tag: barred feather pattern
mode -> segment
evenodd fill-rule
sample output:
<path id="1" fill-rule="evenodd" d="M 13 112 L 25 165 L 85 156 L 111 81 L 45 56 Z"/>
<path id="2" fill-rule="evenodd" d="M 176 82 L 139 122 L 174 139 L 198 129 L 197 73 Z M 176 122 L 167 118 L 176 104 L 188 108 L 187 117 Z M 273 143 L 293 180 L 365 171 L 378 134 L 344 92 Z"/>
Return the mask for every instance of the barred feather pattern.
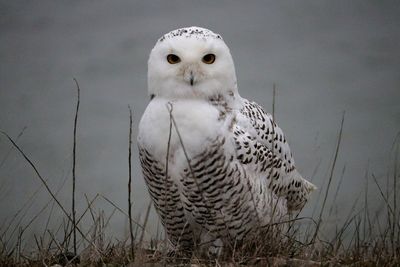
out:
<path id="1" fill-rule="evenodd" d="M 309 194 L 317 188 L 301 176 L 296 169 L 293 156 L 290 150 L 289 145 L 282 131 L 275 122 L 272 116 L 264 111 L 257 103 L 244 100 L 244 104 L 240 111 L 251 123 L 253 129 L 257 134 L 251 135 L 238 125 L 235 129 L 235 136 L 236 148 L 239 154 L 238 158 L 242 163 L 247 165 L 257 173 L 264 175 L 268 182 L 268 188 L 274 192 L 278 197 L 284 197 L 287 201 L 287 207 L 289 211 L 302 209 L 307 201 Z"/>
<path id="2" fill-rule="evenodd" d="M 156 209 L 167 232 L 169 238 L 173 245 L 177 245 L 184 250 L 190 250 L 195 245 L 210 245 L 214 240 L 221 239 L 226 244 L 232 245 L 239 240 L 243 240 L 251 232 L 255 232 L 272 222 L 278 221 L 285 216 L 285 210 L 282 203 L 276 196 L 263 191 L 264 186 L 252 180 L 252 177 L 248 177 L 246 169 L 232 154 L 228 159 L 225 150 L 225 138 L 218 138 L 211 141 L 204 151 L 191 159 L 186 168 L 181 173 L 179 181 L 182 188 L 179 195 L 178 190 L 179 186 L 169 177 L 165 179 L 164 167 L 154 161 L 145 149 L 140 149 L 140 154 L 143 171 L 150 195 L 155 204 Z M 276 219 L 272 219 L 271 209 L 275 207 L 273 214 Z"/>
<path id="3" fill-rule="evenodd" d="M 170 240 L 174 246 L 180 245 L 185 248 L 191 248 L 194 242 L 192 230 L 189 226 L 185 214 L 182 201 L 181 200 L 180 193 L 176 184 L 166 172 L 165 166 L 158 162 L 154 158 L 146 149 L 139 147 L 139 155 L 143 173 L 147 186 L 148 190 L 157 212 L 159 214 L 162 225 L 163 225 Z"/>
<path id="4" fill-rule="evenodd" d="M 283 220 L 290 211 L 301 209 L 307 201 L 309 193 L 316 188 L 297 172 L 289 146 L 282 131 L 276 124 L 271 115 L 267 114 L 260 106 L 237 95 L 231 95 L 226 98 L 221 95 L 216 95 L 207 99 L 210 109 L 216 109 L 217 119 L 225 129 L 226 134 L 207 140 L 202 149 L 186 160 L 181 169 L 167 174 L 165 163 L 157 159 L 148 148 L 139 142 L 140 159 L 146 183 L 157 212 L 172 244 L 188 251 L 198 245 L 211 243 L 219 239 L 225 244 L 233 244 L 238 240 L 243 240 L 251 233 L 256 233 L 271 223 Z M 174 164 L 174 155 L 170 155 L 169 164 Z M 241 103 L 238 108 L 231 102 Z M 191 150 L 190 144 L 186 144 L 188 149 Z"/>

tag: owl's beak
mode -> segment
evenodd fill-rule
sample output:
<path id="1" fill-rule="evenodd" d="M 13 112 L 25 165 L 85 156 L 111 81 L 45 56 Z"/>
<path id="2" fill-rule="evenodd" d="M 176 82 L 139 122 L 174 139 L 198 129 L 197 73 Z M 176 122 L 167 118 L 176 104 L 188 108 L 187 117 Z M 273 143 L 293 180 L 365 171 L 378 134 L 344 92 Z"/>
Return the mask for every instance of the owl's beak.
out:
<path id="1" fill-rule="evenodd" d="M 184 71 L 184 73 L 183 77 L 184 81 L 185 81 L 192 86 L 197 82 L 197 74 L 198 72 L 195 66 L 188 66 Z"/>
<path id="2" fill-rule="evenodd" d="M 194 75 L 192 71 L 190 74 L 190 85 L 193 86 L 194 82 Z"/>

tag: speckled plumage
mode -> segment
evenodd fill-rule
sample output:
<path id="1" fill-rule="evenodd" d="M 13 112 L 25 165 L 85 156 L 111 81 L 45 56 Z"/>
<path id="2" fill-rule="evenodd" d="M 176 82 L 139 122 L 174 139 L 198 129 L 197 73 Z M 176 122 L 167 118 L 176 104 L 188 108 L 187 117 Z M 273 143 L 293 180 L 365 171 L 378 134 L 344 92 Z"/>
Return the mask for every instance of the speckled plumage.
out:
<path id="1" fill-rule="evenodd" d="M 315 186 L 303 179 L 296 169 L 290 148 L 282 131 L 276 124 L 271 115 L 266 113 L 259 105 L 240 97 L 237 89 L 236 76 L 233 61 L 228 48 L 220 36 L 208 30 L 196 27 L 190 27 L 173 31 L 160 38 L 150 55 L 148 83 L 151 100 L 140 122 L 138 140 L 141 163 L 145 180 L 158 214 L 172 244 L 185 249 L 190 249 L 200 244 L 221 243 L 225 245 L 245 238 L 249 233 L 256 232 L 272 222 L 276 222 L 286 218 L 289 211 L 301 209 L 307 201 L 309 193 L 314 190 Z M 169 64 L 166 59 L 168 54 L 174 54 L 180 57 L 180 62 L 176 64 Z M 210 53 L 215 55 L 215 62 L 211 64 L 202 63 L 202 57 Z M 192 80 L 189 84 L 188 74 Z"/>

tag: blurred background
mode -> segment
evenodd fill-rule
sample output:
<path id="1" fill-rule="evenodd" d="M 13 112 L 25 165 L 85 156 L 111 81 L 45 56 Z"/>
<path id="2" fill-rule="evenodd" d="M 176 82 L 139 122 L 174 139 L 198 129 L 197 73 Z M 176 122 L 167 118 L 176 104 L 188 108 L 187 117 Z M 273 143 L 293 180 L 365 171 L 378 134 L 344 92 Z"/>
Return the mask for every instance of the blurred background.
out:
<path id="1" fill-rule="evenodd" d="M 303 216 L 317 215 L 331 170 L 342 114 L 346 111 L 341 144 L 325 213 L 326 233 L 352 210 L 356 212 L 364 208 L 367 194 L 371 215 L 380 210 L 383 202 L 371 175 L 384 187 L 387 175 L 393 173 L 396 138 L 400 130 L 400 5 L 397 1 L 227 1 L 45 1 L 0 1 L 0 129 L 10 135 L 31 159 L 65 208 L 71 210 L 73 124 L 77 90 L 73 78 L 77 79 L 81 88 L 81 107 L 78 122 L 77 145 L 77 215 L 81 214 L 87 206 L 85 194 L 89 200 L 101 194 L 95 201 L 93 211 L 111 216 L 109 239 L 127 239 L 127 217 L 104 199 L 107 198 L 122 210 L 127 211 L 129 104 L 134 112 L 134 140 L 140 118 L 149 100 L 147 93 L 147 57 L 157 39 L 170 30 L 193 25 L 208 28 L 221 35 L 230 48 L 235 62 L 240 94 L 261 104 L 268 112 L 272 112 L 272 87 L 276 84 L 276 120 L 287 136 L 299 170 L 319 187 L 303 212 Z M 41 235 L 46 227 L 57 228 L 65 217 L 51 199 L 30 166 L 4 136 L 0 136 L 0 229 L 3 235 L 6 226 L 11 225 L 6 238 L 12 238 L 12 228 L 29 226 L 24 233 L 26 243 L 32 242 L 34 234 Z M 149 200 L 139 165 L 137 149 L 134 141 L 133 171 L 133 217 L 143 223 Z M 153 209 L 150 214 L 147 237 L 155 236 L 159 223 Z M 81 225 L 92 222 L 87 215 Z M 335 192 L 341 182 L 337 197 Z"/>

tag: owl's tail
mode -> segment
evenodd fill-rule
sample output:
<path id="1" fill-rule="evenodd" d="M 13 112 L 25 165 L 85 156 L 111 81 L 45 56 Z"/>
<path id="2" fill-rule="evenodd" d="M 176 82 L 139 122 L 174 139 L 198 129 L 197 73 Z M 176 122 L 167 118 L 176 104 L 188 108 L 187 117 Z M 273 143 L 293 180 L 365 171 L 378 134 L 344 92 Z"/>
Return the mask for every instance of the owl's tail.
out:
<path id="1" fill-rule="evenodd" d="M 311 193 L 317 189 L 315 185 L 305 179 L 296 171 L 294 171 L 291 181 L 287 185 L 287 190 L 286 194 L 287 206 L 289 211 L 302 209 L 308 200 Z"/>
<path id="2" fill-rule="evenodd" d="M 310 193 L 318 189 L 317 186 L 313 184 L 307 180 L 303 178 L 302 177 L 304 185 L 308 192 Z"/>

